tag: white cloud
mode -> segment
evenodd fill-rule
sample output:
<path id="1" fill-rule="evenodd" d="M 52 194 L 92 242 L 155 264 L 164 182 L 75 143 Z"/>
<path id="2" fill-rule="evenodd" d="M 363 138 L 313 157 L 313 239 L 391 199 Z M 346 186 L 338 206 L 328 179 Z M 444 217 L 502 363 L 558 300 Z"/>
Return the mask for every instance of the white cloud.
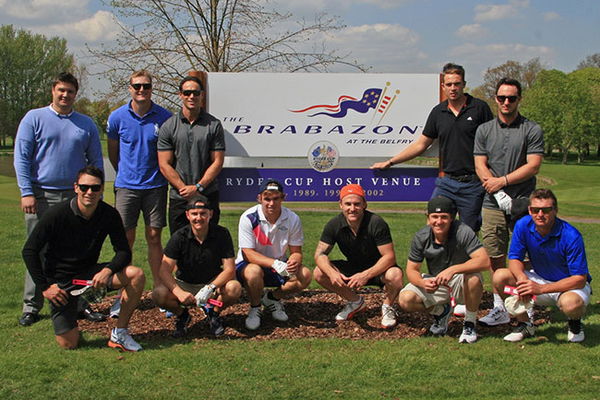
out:
<path id="1" fill-rule="evenodd" d="M 328 36 L 327 45 L 338 49 L 342 52 L 351 52 L 350 58 L 357 59 L 361 64 L 373 66 L 372 72 L 420 72 L 423 60 L 427 59 L 427 55 L 418 48 L 420 37 L 417 33 L 408 28 L 395 24 L 374 24 L 370 25 L 352 26 Z"/>
<path id="2" fill-rule="evenodd" d="M 552 21 L 557 20 L 561 18 L 559 14 L 555 12 L 545 12 L 543 16 L 545 21 Z"/>
<path id="3" fill-rule="evenodd" d="M 13 18 L 25 20 L 38 20 L 49 21 L 52 19 L 63 19 L 81 16 L 86 13 L 88 6 L 88 0 L 62 0 L 58 1 L 54 0 L 5 0 L 0 2 L 3 9 L 3 13 Z"/>
<path id="4" fill-rule="evenodd" d="M 476 22 L 481 22 L 485 21 L 507 19 L 519 15 L 521 9 L 529 6 L 529 0 L 509 0 L 508 4 L 503 4 L 493 5 L 489 4 L 481 5 L 476 5 L 475 10 L 476 14 L 474 18 Z"/>
<path id="5" fill-rule="evenodd" d="M 462 38 L 467 39 L 480 38 L 487 35 L 488 31 L 482 25 L 477 23 L 478 24 L 463 25 L 454 33 L 458 36 Z"/>
<path id="6" fill-rule="evenodd" d="M 115 40 L 118 32 L 115 15 L 107 11 L 97 11 L 94 15 L 90 17 L 71 24 L 54 24 L 43 27 L 36 27 L 35 31 L 42 33 L 48 36 L 60 36 L 66 38 L 69 43 L 94 42 Z"/>

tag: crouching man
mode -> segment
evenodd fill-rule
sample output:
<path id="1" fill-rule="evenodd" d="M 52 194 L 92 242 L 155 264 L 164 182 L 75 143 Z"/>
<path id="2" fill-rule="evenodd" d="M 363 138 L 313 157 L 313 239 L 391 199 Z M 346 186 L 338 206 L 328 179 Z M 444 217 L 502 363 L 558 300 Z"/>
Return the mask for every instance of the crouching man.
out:
<path id="1" fill-rule="evenodd" d="M 302 264 L 302 248 L 304 237 L 300 219 L 295 213 L 282 205 L 285 198 L 283 187 L 277 180 L 267 180 L 260 186 L 257 198 L 258 204 L 245 211 L 240 218 L 238 239 L 240 248 L 236 259 L 237 279 L 243 283 L 250 301 L 250 309 L 244 325 L 250 330 L 255 330 L 260 326 L 262 314 L 261 305 L 270 312 L 273 319 L 279 321 L 288 321 L 288 316 L 280 300 L 285 296 L 300 292 L 308 286 L 312 278 L 311 271 Z M 276 290 L 263 292 L 265 286 L 276 287 Z"/>
<path id="2" fill-rule="evenodd" d="M 590 278 L 583 239 L 579 231 L 567 222 L 557 218 L 558 205 L 556 197 L 550 189 L 537 189 L 529 196 L 529 215 L 520 219 L 515 226 L 509 252 L 509 269 L 500 269 L 495 272 L 493 278 L 495 288 L 505 297 L 504 286 L 516 286 L 520 302 L 526 305 L 532 301 L 536 304 L 547 306 L 557 305 L 568 318 L 568 342 L 582 342 L 585 338 L 581 322 L 591 295 Z M 512 333 L 503 338 L 507 341 L 516 342 L 534 334 L 534 325 L 530 322 L 526 312 L 516 314 L 518 325 Z M 532 270 L 526 271 L 524 261 L 528 255 Z"/>
<path id="3" fill-rule="evenodd" d="M 481 300 L 483 289 L 481 272 L 489 267 L 488 254 L 472 229 L 463 223 L 455 219 L 456 207 L 452 200 L 440 196 L 429 200 L 427 212 L 427 225 L 416 233 L 411 244 L 406 269 L 409 284 L 400 292 L 399 303 L 402 309 L 409 312 L 428 312 L 436 319 L 429 329 L 431 334 L 441 336 L 446 334 L 449 320 L 452 314 L 452 299 L 466 305 L 466 310 L 463 330 L 459 339 L 459 343 L 474 343 L 478 338 L 475 330 L 476 314 Z M 427 261 L 428 273 L 420 273 L 423 260 Z"/>
<path id="4" fill-rule="evenodd" d="M 79 171 L 74 186 L 76 197 L 72 199 L 54 206 L 45 213 L 27 240 L 22 253 L 27 267 L 36 285 L 42 289 L 43 296 L 50 301 L 52 318 L 56 340 L 61 347 L 68 349 L 77 348 L 80 334 L 77 325 L 77 307 L 78 299 L 72 293 L 76 293 L 83 288 L 74 286 L 73 279 L 90 280 L 94 289 L 102 291 L 123 288 L 121 312 L 117 321 L 116 328 L 112 329 L 108 346 L 126 351 L 138 351 L 143 349 L 130 335 L 127 328 L 131 316 L 141 297 L 145 282 L 144 274 L 142 270 L 129 264 L 131 260 L 131 253 L 120 216 L 115 209 L 101 200 L 104 187 L 104 175 L 101 169 L 88 165 Z M 110 262 L 98 264 L 98 259 L 106 236 L 110 237 L 115 254 Z"/>
<path id="5" fill-rule="evenodd" d="M 153 291 L 153 298 L 157 305 L 174 313 L 177 317 L 173 337 L 182 337 L 186 335 L 192 319 L 186 307 L 197 305 L 203 307 L 208 319 L 211 333 L 216 336 L 221 336 L 226 331 L 219 312 L 237 301 L 241 294 L 241 284 L 235 280 L 234 249 L 232 239 L 228 230 L 222 226 L 209 223 L 213 213 L 207 198 L 202 195 L 196 195 L 187 202 L 186 216 L 189 221 L 188 225 L 176 231 L 166 245 L 159 274 L 160 282 Z M 222 306 L 214 306 L 208 301 L 215 298 Z"/>
<path id="6" fill-rule="evenodd" d="M 368 284 L 384 288 L 386 296 L 382 306 L 382 327 L 386 329 L 396 325 L 396 314 L 393 308 L 403 284 L 402 270 L 396 265 L 395 253 L 389 226 L 381 217 L 366 210 L 367 204 L 363 188 L 355 183 L 343 187 L 340 191 L 340 203 L 341 213 L 329 221 L 325 226 L 315 253 L 316 267 L 314 271 L 315 280 L 323 287 L 337 294 L 346 301 L 346 306 L 334 317 L 338 321 L 349 320 L 356 314 L 365 310 L 366 306 L 364 298 L 355 291 Z M 329 255 L 336 243 L 347 260 L 330 260 Z"/>

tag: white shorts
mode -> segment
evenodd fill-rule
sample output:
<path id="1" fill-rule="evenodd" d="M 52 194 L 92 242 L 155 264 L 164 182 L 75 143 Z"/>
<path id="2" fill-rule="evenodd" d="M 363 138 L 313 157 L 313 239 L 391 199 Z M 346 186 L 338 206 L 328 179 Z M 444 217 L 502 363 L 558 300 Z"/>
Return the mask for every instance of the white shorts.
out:
<path id="1" fill-rule="evenodd" d="M 567 292 L 555 292 L 553 293 L 548 293 L 537 295 L 536 296 L 535 304 L 539 305 L 548 306 L 553 306 L 557 305 L 558 300 L 561 295 Z M 589 304 L 591 293 L 591 287 L 588 281 L 583 288 L 579 289 L 569 290 L 568 292 L 573 292 L 580 296 L 586 306 Z M 533 271 L 524 271 L 529 279 L 539 284 L 549 284 L 554 282 L 545 279 L 541 277 L 536 273 L 532 270 Z"/>

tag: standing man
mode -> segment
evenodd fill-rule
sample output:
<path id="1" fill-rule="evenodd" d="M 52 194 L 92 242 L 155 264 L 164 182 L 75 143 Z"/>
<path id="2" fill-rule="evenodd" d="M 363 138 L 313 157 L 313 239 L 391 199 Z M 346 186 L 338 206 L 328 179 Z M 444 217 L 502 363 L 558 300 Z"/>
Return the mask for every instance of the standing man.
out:
<path id="1" fill-rule="evenodd" d="M 396 325 L 396 314 L 393 308 L 403 284 L 403 272 L 396 264 L 395 252 L 389 227 L 381 217 L 366 210 L 367 204 L 363 188 L 356 184 L 348 184 L 340 190 L 340 203 L 341 213 L 326 224 L 315 252 L 316 266 L 314 272 L 315 280 L 323 287 L 337 294 L 347 302 L 343 309 L 335 316 L 336 321 L 350 320 L 355 314 L 366 310 L 366 305 L 362 296 L 358 295 L 355 291 L 366 285 L 385 287 L 386 297 L 382 306 L 382 327 L 386 329 Z M 336 243 L 347 260 L 330 260 L 329 255 Z"/>
<path id="2" fill-rule="evenodd" d="M 138 351 L 143 348 L 128 334 L 128 322 L 139 301 L 146 282 L 142 269 L 130 265 L 131 253 L 119 214 L 115 209 L 102 201 L 104 185 L 104 175 L 101 169 L 91 166 L 87 166 L 78 172 L 74 186 L 76 197 L 53 207 L 46 212 L 34 229 L 24 246 L 23 255 L 26 265 L 36 286 L 51 303 L 52 319 L 56 341 L 62 348 L 71 349 L 78 347 L 79 333 L 77 326 L 77 298 L 72 295 L 73 279 L 91 280 L 93 288 L 109 290 L 123 288 L 122 310 L 116 324 L 116 328 L 112 329 L 108 346 L 126 351 Z M 115 254 L 109 263 L 97 263 L 103 244 L 108 235 Z M 39 255 L 44 254 L 43 260 Z"/>
<path id="3" fill-rule="evenodd" d="M 220 121 L 204 111 L 202 97 L 203 87 L 199 77 L 187 76 L 181 82 L 179 86 L 179 96 L 182 102 L 181 112 L 167 120 L 160 129 L 158 143 L 158 161 L 161 172 L 171 185 L 169 207 L 169 226 L 171 234 L 188 224 L 185 212 L 187 201 L 196 194 L 202 194 L 207 197 L 213 209 L 212 223 L 218 224 L 220 215 L 218 186 L 217 177 L 221 170 L 224 162 L 225 144 L 223 129 Z"/>
<path id="4" fill-rule="evenodd" d="M 584 315 L 591 296 L 591 277 L 589 273 L 583 239 L 579 231 L 567 222 L 557 217 L 558 207 L 557 199 L 550 189 L 537 189 L 529 197 L 529 216 L 523 217 L 515 224 L 509 254 L 509 269 L 498 269 L 493 276 L 495 290 L 503 295 L 505 285 L 516 286 L 520 300 L 526 303 L 532 301 L 536 304 L 544 306 L 557 306 L 568 317 L 568 334 L 567 338 L 569 342 L 582 342 L 585 338 L 581 320 Z M 516 342 L 534 334 L 534 326 L 528 319 L 527 312 L 516 315 L 518 325 L 512 333 L 503 338 L 507 341 Z M 532 269 L 525 268 L 525 256 L 529 258 Z"/>
<path id="5" fill-rule="evenodd" d="M 427 312 L 433 315 L 435 321 L 428 330 L 434 335 L 444 335 L 447 331 L 452 309 L 452 298 L 465 303 L 466 311 L 462 334 L 459 338 L 459 343 L 474 343 L 478 338 L 475 330 L 476 314 L 481 300 L 483 289 L 481 272 L 489 267 L 488 255 L 472 229 L 460 221 L 455 220 L 456 208 L 452 200 L 440 196 L 430 200 L 428 204 L 427 226 L 418 231 L 413 239 L 409 253 L 406 272 L 409 283 L 400 293 L 399 302 L 402 309 L 409 312 Z M 427 261 L 428 273 L 420 273 L 423 260 Z"/>
<path id="6" fill-rule="evenodd" d="M 440 162 L 445 175 L 436 179 L 436 187 L 431 197 L 444 196 L 453 200 L 457 206 L 460 219 L 476 232 L 481 228 L 481 210 L 483 198 L 485 192 L 476 174 L 473 157 L 473 148 L 476 129 L 479 125 L 492 119 L 493 115 L 487 103 L 464 93 L 466 84 L 464 67 L 449 62 L 443 68 L 442 89 L 447 99 L 432 109 L 430 113 L 421 136 L 400 153 L 386 161 L 373 164 L 371 169 L 387 169 L 396 164 L 410 160 L 422 154 L 433 143 L 435 139 L 439 139 Z"/>
<path id="7" fill-rule="evenodd" d="M 38 221 L 50 206 L 74 197 L 73 184 L 79 170 L 89 164 L 103 169 L 103 162 L 98 132 L 96 126 L 90 117 L 74 111 L 73 106 L 78 90 L 78 81 L 72 74 L 63 72 L 52 82 L 52 101 L 49 106 L 29 111 L 20 122 L 16 137 L 14 153 L 14 166 L 21 195 L 21 207 L 24 213 L 27 235 L 30 235 Z M 41 291 L 32 280 L 30 274 L 26 270 L 23 300 L 23 313 L 18 323 L 23 326 L 28 326 L 38 321 L 44 298 Z M 86 308 L 85 313 L 89 320 L 102 320 L 103 316 Z"/>
<path id="8" fill-rule="evenodd" d="M 159 128 L 172 115 L 169 111 L 152 102 L 152 77 L 149 72 L 142 70 L 134 72 L 130 77 L 129 84 L 130 102 L 120 107 L 109 115 L 107 127 L 107 139 L 109 159 L 117 174 L 115 182 L 115 207 L 121 215 L 130 247 L 133 248 L 136 235 L 136 227 L 140 212 L 143 211 L 149 265 L 152 272 L 153 282 L 157 284 L 158 274 L 162 258 L 161 232 L 166 223 L 167 182 L 158 169 L 157 144 Z M 118 305 L 111 310 L 111 315 L 117 312 Z"/>
<path id="9" fill-rule="evenodd" d="M 506 257 L 509 241 L 509 228 L 512 199 L 517 198 L 528 197 L 535 188 L 536 182 L 535 176 L 538 172 L 542 162 L 544 150 L 543 132 L 539 125 L 522 116 L 518 110 L 521 97 L 521 84 L 515 79 L 503 78 L 497 83 L 495 99 L 498 107 L 498 117 L 479 126 L 476 133 L 474 151 L 476 172 L 486 192 L 484 199 L 482 213 L 483 220 L 482 231 L 482 241 L 490 257 L 491 273 L 506 266 Z M 482 325 L 493 326 L 510 322 L 510 317 L 504 306 L 502 297 L 494 289 L 494 306 L 488 315 L 478 320 Z"/>
<path id="10" fill-rule="evenodd" d="M 240 218 L 238 235 L 239 249 L 236 264 L 237 279 L 245 286 L 250 302 L 250 309 L 244 325 L 250 330 L 255 330 L 261 325 L 261 304 L 272 314 L 272 318 L 278 321 L 288 321 L 288 316 L 280 300 L 285 296 L 300 292 L 308 286 L 312 277 L 309 269 L 302 264 L 302 248 L 304 237 L 300 219 L 295 213 L 281 205 L 285 198 L 283 187 L 277 180 L 266 180 L 261 184 L 257 198 L 258 204 L 245 211 Z M 265 286 L 278 288 L 272 291 L 263 292 Z"/>
<path id="11" fill-rule="evenodd" d="M 235 278 L 235 253 L 231 236 L 227 229 L 219 225 L 209 223 L 213 213 L 206 197 L 201 195 L 196 195 L 188 203 L 186 214 L 190 224 L 174 233 L 167 244 L 160 271 L 160 284 L 155 286 L 152 297 L 158 305 L 174 313 L 177 317 L 173 337 L 184 337 L 192 320 L 186 307 L 196 305 L 203 306 L 208 318 L 210 329 L 213 335 L 220 336 L 226 331 L 219 315 L 220 311 L 238 300 L 241 294 L 241 285 Z M 213 307 L 206 303 L 212 298 L 217 298 L 224 306 Z"/>

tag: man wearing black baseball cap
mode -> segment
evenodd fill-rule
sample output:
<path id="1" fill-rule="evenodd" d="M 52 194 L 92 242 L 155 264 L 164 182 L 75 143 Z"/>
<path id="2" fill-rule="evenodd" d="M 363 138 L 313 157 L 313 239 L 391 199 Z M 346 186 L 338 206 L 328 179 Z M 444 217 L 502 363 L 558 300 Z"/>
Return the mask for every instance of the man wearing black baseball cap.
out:
<path id="1" fill-rule="evenodd" d="M 416 233 L 411 244 L 406 269 L 409 284 L 400 292 L 399 303 L 402 309 L 409 312 L 428 312 L 433 315 L 435 320 L 429 330 L 432 334 L 442 336 L 447 332 L 449 320 L 452 314 L 453 301 L 461 302 L 465 300 L 466 308 L 465 320 L 462 333 L 459 339 L 459 343 L 473 343 L 478 339 L 475 330 L 476 315 L 483 291 L 481 272 L 489 267 L 488 254 L 472 229 L 465 224 L 455 219 L 456 207 L 453 201 L 445 197 L 440 196 L 431 199 L 428 203 L 427 212 L 427 225 Z M 428 273 L 420 273 L 423 260 L 427 261 Z"/>
<path id="2" fill-rule="evenodd" d="M 312 277 L 311 271 L 302 264 L 302 248 L 304 237 L 300 219 L 295 213 L 281 205 L 285 198 L 283 186 L 276 180 L 268 179 L 261 184 L 257 198 L 258 204 L 245 211 L 240 218 L 238 239 L 239 251 L 236 260 L 237 279 L 245 286 L 250 302 L 250 309 L 244 325 L 250 330 L 255 330 L 260 326 L 262 317 L 261 304 L 270 312 L 273 318 L 278 321 L 287 321 L 288 317 L 280 300 L 284 296 L 299 292 L 308 286 Z M 265 286 L 278 288 L 272 291 L 263 292 Z"/>
<path id="3" fill-rule="evenodd" d="M 202 306 L 208 318 L 211 333 L 216 336 L 224 335 L 225 329 L 220 314 L 221 310 L 237 301 L 241 293 L 241 285 L 235 279 L 234 249 L 231 235 L 225 227 L 209 223 L 213 214 L 208 199 L 202 195 L 196 195 L 188 201 L 186 214 L 189 224 L 175 232 L 165 247 L 161 267 L 159 272 L 160 282 L 153 291 L 153 299 L 160 306 L 174 313 L 177 317 L 173 336 L 180 337 L 186 335 L 191 321 L 191 317 L 186 307 L 195 305 Z M 223 304 L 212 307 L 208 300 L 215 299 Z"/>

